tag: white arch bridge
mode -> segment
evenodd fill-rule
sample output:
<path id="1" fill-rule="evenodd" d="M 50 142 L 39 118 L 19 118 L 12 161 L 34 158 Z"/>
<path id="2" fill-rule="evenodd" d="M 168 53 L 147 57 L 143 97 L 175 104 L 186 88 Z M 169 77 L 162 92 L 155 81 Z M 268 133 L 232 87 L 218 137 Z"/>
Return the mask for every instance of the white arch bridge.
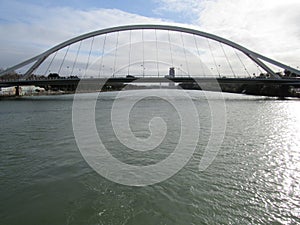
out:
<path id="1" fill-rule="evenodd" d="M 42 85 L 56 85 L 73 84 L 83 79 L 95 80 L 108 79 L 111 83 L 116 82 L 121 83 L 131 82 L 141 77 L 150 82 L 160 82 L 167 74 L 167 78 L 179 83 L 193 82 L 196 78 L 202 82 L 208 82 L 212 79 L 216 79 L 222 84 L 238 83 L 242 85 L 248 84 L 263 85 L 282 85 L 287 89 L 293 87 L 300 87 L 298 78 L 300 71 L 296 69 L 250 50 L 236 43 L 218 36 L 197 30 L 188 28 L 166 25 L 148 25 L 144 24 L 114 27 L 96 31 L 73 38 L 55 46 L 48 50 L 34 57 L 9 68 L 0 73 L 0 86 L 25 85 L 29 84 Z M 6 78 L 14 71 L 18 76 L 13 80 Z M 169 68 L 173 68 L 174 73 L 169 74 Z"/>

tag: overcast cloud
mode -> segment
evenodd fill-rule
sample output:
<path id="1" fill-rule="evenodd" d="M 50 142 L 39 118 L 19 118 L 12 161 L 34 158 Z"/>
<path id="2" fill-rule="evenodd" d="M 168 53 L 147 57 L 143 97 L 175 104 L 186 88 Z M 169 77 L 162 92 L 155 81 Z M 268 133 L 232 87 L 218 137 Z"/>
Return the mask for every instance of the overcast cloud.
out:
<path id="1" fill-rule="evenodd" d="M 296 0 L 214 0 L 205 0 L 201 1 L 195 0 L 161 0 L 160 7 L 158 8 L 159 12 L 172 10 L 178 13 L 186 14 L 193 18 L 192 23 L 198 26 L 201 30 L 215 34 L 236 42 L 250 49 L 293 66 L 300 66 L 300 28 L 299 24 L 300 18 L 300 1 Z"/>
<path id="2" fill-rule="evenodd" d="M 182 26 L 189 26 L 227 38 L 265 55 L 295 67 L 300 65 L 300 27 L 298 23 L 300 19 L 300 2 L 296 0 L 287 0 L 283 1 L 273 0 L 190 0 L 152 0 L 156 6 L 152 17 L 143 16 L 143 11 L 139 15 L 126 12 L 119 9 L 107 9 L 97 8 L 82 10 L 69 7 L 47 7 L 10 0 L 0 2 L 0 67 L 8 67 L 42 52 L 63 41 L 84 33 L 112 26 L 117 26 L 127 24 L 150 23 L 172 23 L 186 21 Z M 164 18 L 160 20 L 159 15 Z"/>

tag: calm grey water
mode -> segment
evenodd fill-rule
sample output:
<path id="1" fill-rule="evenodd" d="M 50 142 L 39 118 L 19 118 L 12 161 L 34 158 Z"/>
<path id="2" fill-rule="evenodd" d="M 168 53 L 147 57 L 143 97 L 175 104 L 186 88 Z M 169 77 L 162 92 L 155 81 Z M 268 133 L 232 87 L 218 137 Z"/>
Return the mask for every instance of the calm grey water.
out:
<path id="1" fill-rule="evenodd" d="M 198 171 L 198 166 L 208 140 L 210 127 L 208 103 L 200 92 L 190 92 L 198 111 L 201 128 L 199 141 L 194 155 L 185 167 L 172 177 L 160 183 L 144 187 L 135 187 L 118 184 L 101 177 L 86 163 L 77 147 L 72 128 L 72 95 L 56 96 L 25 97 L 21 99 L 0 101 L 0 224 L 145 224 L 300 224 L 300 100 L 281 100 L 226 94 L 225 98 L 227 114 L 226 131 L 224 140 L 218 155 L 211 165 L 204 171 Z M 168 133 L 161 146 L 152 151 L 135 153 L 126 148 L 115 138 L 110 122 L 110 109 L 115 97 L 116 93 L 103 93 L 96 106 L 96 121 L 99 134 L 113 156 L 124 162 L 139 165 L 155 163 L 167 157 L 174 149 L 179 136 L 180 126 L 179 117 L 169 103 L 161 99 L 149 97 L 136 104 L 131 113 L 130 126 L 137 136 L 149 135 L 148 121 L 154 116 L 162 117 L 168 126 Z M 220 94 L 215 94 L 215 101 L 220 101 Z M 185 101 L 179 98 L 179 103 L 184 105 Z"/>

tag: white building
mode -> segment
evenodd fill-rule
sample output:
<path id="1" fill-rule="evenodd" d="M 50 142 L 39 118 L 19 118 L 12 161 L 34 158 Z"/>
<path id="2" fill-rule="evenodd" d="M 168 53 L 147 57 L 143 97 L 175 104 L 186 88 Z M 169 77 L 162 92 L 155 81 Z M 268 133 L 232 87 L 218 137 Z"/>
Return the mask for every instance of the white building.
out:
<path id="1" fill-rule="evenodd" d="M 32 85 L 30 86 L 20 86 L 19 89 L 19 94 L 20 96 L 25 95 L 31 95 L 36 94 L 42 92 L 46 91 L 45 90 L 44 88 L 38 87 Z M 12 96 L 16 95 L 16 87 L 14 86 L 12 87 L 4 87 L 0 88 L 0 96 Z"/>
<path id="2" fill-rule="evenodd" d="M 11 96 L 15 95 L 16 91 L 15 87 L 3 87 L 1 88 L 0 89 L 0 96 Z"/>

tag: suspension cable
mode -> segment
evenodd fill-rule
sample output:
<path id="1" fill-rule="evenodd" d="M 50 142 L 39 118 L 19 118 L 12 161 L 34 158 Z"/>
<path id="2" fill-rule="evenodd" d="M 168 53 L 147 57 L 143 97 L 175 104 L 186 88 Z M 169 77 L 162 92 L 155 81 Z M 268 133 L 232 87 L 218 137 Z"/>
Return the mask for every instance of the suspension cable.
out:
<path id="1" fill-rule="evenodd" d="M 157 35 L 157 31 L 155 28 L 155 32 L 156 44 L 156 58 L 157 66 L 158 78 L 160 74 L 159 72 L 159 68 L 158 55 L 158 46 Z"/>
<path id="2" fill-rule="evenodd" d="M 173 60 L 172 49 L 170 35 L 170 30 L 168 30 L 168 37 L 170 52 L 170 54 L 172 66 L 174 66 Z"/>
<path id="3" fill-rule="evenodd" d="M 69 45 L 66 51 L 63 59 L 59 69 L 58 72 L 58 74 L 60 74 L 62 67 L 64 63 L 65 59 L 70 47 L 70 45 Z"/>
<path id="4" fill-rule="evenodd" d="M 224 54 L 228 64 L 234 76 L 235 78 L 236 76 L 236 75 L 229 60 L 225 51 L 222 44 L 219 42 L 219 43 Z"/>
<path id="5" fill-rule="evenodd" d="M 210 51 L 215 65 L 217 71 L 220 78 L 220 72 L 217 65 L 213 52 L 210 44 L 208 38 L 206 38 Z"/>
<path id="6" fill-rule="evenodd" d="M 244 69 L 248 75 L 249 77 L 250 75 L 245 65 L 242 61 L 236 50 L 234 48 L 234 51 L 239 60 L 244 68 Z"/>
<path id="7" fill-rule="evenodd" d="M 131 34 L 132 30 L 130 30 L 129 39 L 129 58 L 128 67 L 128 71 L 127 75 L 130 75 L 130 70 L 131 56 L 131 46 L 132 48 L 131 43 L 131 36 L 132 32 Z"/>
<path id="8" fill-rule="evenodd" d="M 190 74 L 187 58 L 186 51 L 183 38 L 182 33 L 183 32 L 180 32 L 182 44 L 184 52 L 186 66 L 188 74 L 189 77 L 190 75 Z"/>
<path id="9" fill-rule="evenodd" d="M 84 74 L 85 77 L 86 75 L 89 64 L 91 54 L 93 46 L 94 40 L 94 36 L 93 36 L 90 47 L 90 49 L 88 57 L 86 66 Z"/>
<path id="10" fill-rule="evenodd" d="M 103 63 L 104 53 L 106 41 L 107 35 L 106 33 L 105 35 L 102 48 L 102 52 L 100 64 L 99 72 L 98 77 L 102 76 L 101 75 L 101 72 L 103 67 Z M 104 71 L 103 72 L 104 74 Z"/>
<path id="11" fill-rule="evenodd" d="M 114 74 L 116 70 L 116 62 L 117 52 L 118 46 L 119 36 L 119 32 L 117 32 L 116 48 L 115 52 L 114 65 L 114 69 L 112 74 L 113 78 L 115 74 Z"/>
<path id="12" fill-rule="evenodd" d="M 200 53 L 198 46 L 198 45 L 195 35 L 193 34 L 195 44 L 199 58 L 200 58 Z M 205 75 L 205 73 L 202 61 L 201 62 L 201 58 L 200 61 L 200 63 L 203 74 L 204 77 Z"/>
<path id="13" fill-rule="evenodd" d="M 53 53 L 53 56 L 44 74 L 45 77 L 48 71 L 49 72 L 51 71 L 49 70 L 51 65 L 52 65 L 53 61 L 56 56 L 58 51 L 56 51 L 54 55 Z"/>
<path id="14" fill-rule="evenodd" d="M 72 67 L 72 70 L 70 75 L 72 76 L 73 74 L 74 69 L 77 62 L 78 57 L 80 49 L 81 49 L 82 41 L 80 41 L 80 43 L 78 47 L 76 56 Z"/>
<path id="15" fill-rule="evenodd" d="M 143 57 L 142 72 L 144 78 L 145 72 L 145 58 L 144 53 L 145 53 L 144 38 L 144 31 L 142 28 L 142 38 L 143 52 Z"/>

